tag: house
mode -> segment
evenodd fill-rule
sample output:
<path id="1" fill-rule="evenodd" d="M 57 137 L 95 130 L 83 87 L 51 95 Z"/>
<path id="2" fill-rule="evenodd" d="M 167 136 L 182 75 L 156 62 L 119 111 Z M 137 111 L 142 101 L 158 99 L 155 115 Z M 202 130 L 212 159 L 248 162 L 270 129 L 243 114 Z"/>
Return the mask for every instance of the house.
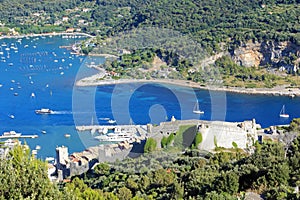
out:
<path id="1" fill-rule="evenodd" d="M 65 31 L 68 33 L 73 33 L 75 29 L 73 28 L 69 28 Z"/>
<path id="2" fill-rule="evenodd" d="M 68 22 L 69 18 L 70 17 L 66 17 L 66 16 L 62 18 L 63 23 L 64 22 Z"/>

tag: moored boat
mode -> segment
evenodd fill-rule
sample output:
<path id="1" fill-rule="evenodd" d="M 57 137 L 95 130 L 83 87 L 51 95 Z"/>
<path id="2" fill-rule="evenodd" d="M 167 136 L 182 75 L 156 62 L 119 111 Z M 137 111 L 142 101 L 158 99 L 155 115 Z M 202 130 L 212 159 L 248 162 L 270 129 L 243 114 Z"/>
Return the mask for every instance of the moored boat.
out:
<path id="1" fill-rule="evenodd" d="M 6 137 L 20 137 L 21 135 L 21 133 L 17 133 L 16 131 L 8 131 L 10 132 L 5 132 L 1 135 L 3 136 Z"/>

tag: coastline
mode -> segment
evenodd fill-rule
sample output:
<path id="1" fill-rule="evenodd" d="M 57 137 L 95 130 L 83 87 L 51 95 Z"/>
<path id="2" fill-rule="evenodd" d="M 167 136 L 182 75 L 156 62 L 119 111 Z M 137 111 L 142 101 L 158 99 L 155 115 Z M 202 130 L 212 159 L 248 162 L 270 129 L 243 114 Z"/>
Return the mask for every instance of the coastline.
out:
<path id="1" fill-rule="evenodd" d="M 80 35 L 88 37 L 96 37 L 91 35 L 90 35 L 86 33 L 80 32 L 71 32 L 73 33 L 65 32 L 50 32 L 52 33 L 47 33 L 31 34 L 15 35 L 8 35 L 0 36 L 0 39 L 6 39 L 15 38 L 13 39 L 28 37 L 32 37 L 47 36 L 51 36 L 68 35 Z"/>
<path id="2" fill-rule="evenodd" d="M 114 84 L 142 83 L 157 83 L 177 85 L 179 86 L 188 87 L 199 89 L 215 91 L 224 92 L 229 92 L 243 94 L 256 95 L 260 95 L 283 96 L 288 96 L 292 97 L 296 96 L 300 96 L 300 88 L 285 88 L 285 86 L 278 86 L 274 88 L 247 88 L 227 87 L 219 85 L 202 86 L 197 83 L 190 81 L 186 80 L 164 79 L 152 79 L 148 80 L 144 79 L 121 79 L 117 80 L 109 79 L 103 79 L 105 74 L 101 73 L 96 74 L 90 77 L 84 78 L 76 82 L 76 86 L 82 87 L 91 86 L 116 85 Z"/>

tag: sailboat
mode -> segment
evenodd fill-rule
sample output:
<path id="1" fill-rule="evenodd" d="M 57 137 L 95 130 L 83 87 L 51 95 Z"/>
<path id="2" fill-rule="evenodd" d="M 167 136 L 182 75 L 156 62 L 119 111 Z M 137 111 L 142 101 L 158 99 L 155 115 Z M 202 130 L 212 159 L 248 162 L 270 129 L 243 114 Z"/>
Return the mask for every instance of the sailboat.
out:
<path id="1" fill-rule="evenodd" d="M 204 114 L 204 111 L 201 111 L 199 108 L 198 100 L 195 104 L 193 111 L 193 113 L 198 114 Z"/>
<path id="2" fill-rule="evenodd" d="M 280 112 L 280 117 L 285 118 L 289 118 L 289 114 L 286 114 L 285 111 L 285 106 L 284 104 Z"/>

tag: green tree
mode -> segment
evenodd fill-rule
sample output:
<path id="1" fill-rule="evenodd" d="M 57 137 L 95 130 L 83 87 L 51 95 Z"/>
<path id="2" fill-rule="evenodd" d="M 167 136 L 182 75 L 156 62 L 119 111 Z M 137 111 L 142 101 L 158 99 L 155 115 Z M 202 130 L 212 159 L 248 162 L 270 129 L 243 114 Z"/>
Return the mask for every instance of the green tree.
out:
<path id="1" fill-rule="evenodd" d="M 148 138 L 145 144 L 144 149 L 144 153 L 148 153 L 152 152 L 156 149 L 157 145 L 157 144 L 156 140 L 152 138 Z"/>
<path id="2" fill-rule="evenodd" d="M 28 149 L 23 146 L 17 146 L 10 151 L 8 156 L 0 161 L 0 180 L 1 184 L 0 193 L 0 199 L 56 199 L 71 198 L 66 194 L 61 193 L 55 185 L 51 183 L 47 176 L 47 170 L 46 163 L 34 158 L 30 153 L 30 149 Z"/>

